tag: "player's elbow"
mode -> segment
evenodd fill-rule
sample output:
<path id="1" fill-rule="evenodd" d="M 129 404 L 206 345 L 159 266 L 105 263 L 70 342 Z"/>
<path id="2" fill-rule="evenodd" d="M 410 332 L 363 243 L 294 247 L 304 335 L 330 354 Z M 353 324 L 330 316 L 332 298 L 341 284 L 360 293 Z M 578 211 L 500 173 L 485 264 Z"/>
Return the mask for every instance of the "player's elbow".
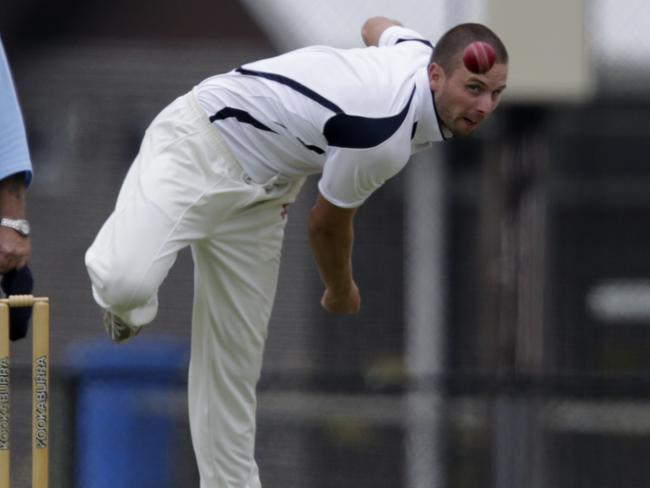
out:
<path id="1" fill-rule="evenodd" d="M 329 202 L 326 198 L 319 194 L 316 203 L 312 208 L 309 215 L 309 231 L 310 235 L 325 235 L 338 234 L 343 230 L 350 229 L 356 212 L 358 208 L 346 208 L 340 207 Z"/>
<path id="2" fill-rule="evenodd" d="M 326 222 L 320 214 L 312 209 L 309 215 L 308 226 L 308 232 L 310 241 L 312 244 L 319 241 L 323 240 L 327 236 L 331 236 L 332 232 L 331 226 Z"/>

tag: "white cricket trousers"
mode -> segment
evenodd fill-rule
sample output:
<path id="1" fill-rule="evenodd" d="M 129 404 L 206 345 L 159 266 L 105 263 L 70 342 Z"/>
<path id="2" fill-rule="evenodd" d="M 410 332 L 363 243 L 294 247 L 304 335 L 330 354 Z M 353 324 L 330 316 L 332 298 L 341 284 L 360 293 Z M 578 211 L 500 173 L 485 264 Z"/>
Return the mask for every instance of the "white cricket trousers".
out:
<path id="1" fill-rule="evenodd" d="M 268 323 L 275 294 L 286 218 L 285 205 L 293 202 L 304 180 L 275 185 L 274 179 L 264 184 L 251 182 L 199 105 L 194 93 L 190 92 L 176 100 L 161 112 L 146 131 L 140 150 L 123 183 L 116 206 L 86 254 L 86 263 L 96 303 L 137 327 L 151 322 L 158 311 L 157 292 L 181 249 L 191 245 L 194 267 L 194 294 L 191 349 L 188 385 L 190 427 L 202 488 L 257 488 L 261 487 L 254 457 L 255 436 L 256 386 L 260 373 Z"/>

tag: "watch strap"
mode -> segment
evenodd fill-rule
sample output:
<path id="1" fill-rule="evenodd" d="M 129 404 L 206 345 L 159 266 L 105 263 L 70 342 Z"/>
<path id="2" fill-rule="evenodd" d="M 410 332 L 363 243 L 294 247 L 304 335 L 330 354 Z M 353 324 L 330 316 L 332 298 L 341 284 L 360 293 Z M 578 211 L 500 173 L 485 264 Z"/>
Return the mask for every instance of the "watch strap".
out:
<path id="1" fill-rule="evenodd" d="M 29 222 L 25 219 L 20 219 L 0 218 L 0 226 L 11 228 L 20 234 L 24 236 L 29 236 L 30 232 L 30 227 Z"/>

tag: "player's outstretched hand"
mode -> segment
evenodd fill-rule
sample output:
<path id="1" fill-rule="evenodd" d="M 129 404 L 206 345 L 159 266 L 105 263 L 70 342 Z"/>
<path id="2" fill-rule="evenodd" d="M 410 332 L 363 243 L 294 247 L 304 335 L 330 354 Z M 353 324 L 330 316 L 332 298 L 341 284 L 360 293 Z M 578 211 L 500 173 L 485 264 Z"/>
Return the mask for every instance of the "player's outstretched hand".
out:
<path id="1" fill-rule="evenodd" d="M 321 304 L 325 310 L 331 313 L 338 314 L 355 314 L 359 312 L 361 302 L 359 290 L 356 284 L 354 282 L 351 288 L 347 290 L 339 292 L 335 292 L 329 289 L 326 289 L 321 300 Z"/>
<path id="2" fill-rule="evenodd" d="M 31 242 L 29 238 L 22 236 L 12 229 L 4 227 L 0 227 L 0 274 L 3 274 L 14 269 L 22 268 L 27 264 L 31 251 Z"/>

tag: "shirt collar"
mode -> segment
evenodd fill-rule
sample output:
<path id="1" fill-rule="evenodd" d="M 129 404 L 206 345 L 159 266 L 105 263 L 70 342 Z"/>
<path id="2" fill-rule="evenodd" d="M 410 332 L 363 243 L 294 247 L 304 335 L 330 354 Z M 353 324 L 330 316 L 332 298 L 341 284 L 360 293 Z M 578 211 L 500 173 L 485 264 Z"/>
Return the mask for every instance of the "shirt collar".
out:
<path id="1" fill-rule="evenodd" d="M 419 143 L 437 142 L 452 138 L 453 134 L 441 123 L 436 110 L 434 97 L 428 81 L 427 67 L 422 67 L 417 73 L 415 79 L 419 102 L 418 113 L 418 125 L 414 136 L 414 140 Z"/>

